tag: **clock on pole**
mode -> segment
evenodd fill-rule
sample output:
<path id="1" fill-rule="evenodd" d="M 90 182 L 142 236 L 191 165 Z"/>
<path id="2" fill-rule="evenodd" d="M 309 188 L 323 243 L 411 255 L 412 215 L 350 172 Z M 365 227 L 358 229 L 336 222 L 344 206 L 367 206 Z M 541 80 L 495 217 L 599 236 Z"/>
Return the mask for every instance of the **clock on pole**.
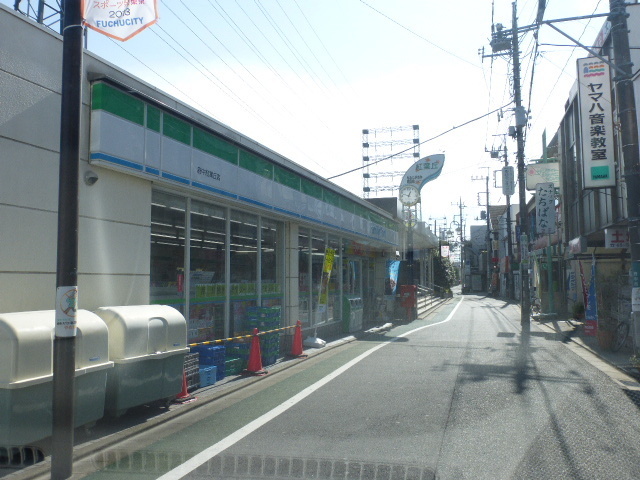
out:
<path id="1" fill-rule="evenodd" d="M 412 206 L 418 203 L 420 198 L 420 194 L 419 190 L 416 186 L 412 185 L 405 185 L 400 188 L 399 193 L 399 198 L 402 204 L 408 206 Z"/>

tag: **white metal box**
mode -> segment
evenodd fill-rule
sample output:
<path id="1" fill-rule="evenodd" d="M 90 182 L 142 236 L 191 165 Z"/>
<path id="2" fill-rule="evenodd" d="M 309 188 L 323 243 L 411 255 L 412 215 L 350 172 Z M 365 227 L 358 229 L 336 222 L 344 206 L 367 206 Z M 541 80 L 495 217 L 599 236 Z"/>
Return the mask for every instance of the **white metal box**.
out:
<path id="1" fill-rule="evenodd" d="M 101 307 L 94 312 L 105 322 L 109 331 L 109 355 L 115 366 L 108 376 L 106 407 L 107 412 L 113 415 L 122 415 L 128 408 L 156 401 L 170 399 L 181 391 L 183 378 L 184 356 L 189 350 L 187 346 L 187 328 L 186 321 L 180 312 L 172 307 L 161 305 Z"/>
<path id="2" fill-rule="evenodd" d="M 22 446 L 51 436 L 52 428 L 53 376 L 53 349 L 55 318 L 54 310 L 0 314 L 0 444 Z M 108 356 L 108 330 L 101 319 L 89 311 L 79 310 L 77 314 L 77 335 L 75 343 L 75 425 L 79 426 L 96 421 L 104 415 L 107 372 L 113 365 Z"/>

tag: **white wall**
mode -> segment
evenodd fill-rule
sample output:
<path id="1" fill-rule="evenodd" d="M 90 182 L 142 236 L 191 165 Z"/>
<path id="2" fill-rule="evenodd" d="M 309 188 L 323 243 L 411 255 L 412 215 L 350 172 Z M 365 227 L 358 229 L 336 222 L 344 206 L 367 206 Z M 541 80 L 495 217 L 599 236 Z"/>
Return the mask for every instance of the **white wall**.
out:
<path id="1" fill-rule="evenodd" d="M 21 39 L 15 42 L 2 42 L 0 49 L 0 203 L 0 312 L 53 309 L 55 305 L 55 274 L 56 270 L 61 58 L 61 41 L 57 36 L 5 8 L 0 8 L 0 29 L 4 38 Z M 80 207 L 79 234 L 79 307 L 89 309 L 109 305 L 148 304 L 149 269 L 151 182 L 88 165 L 88 123 L 89 115 L 88 94 L 84 91 L 79 200 Z M 82 180 L 85 171 L 90 168 L 98 173 L 99 181 L 89 188 Z"/>

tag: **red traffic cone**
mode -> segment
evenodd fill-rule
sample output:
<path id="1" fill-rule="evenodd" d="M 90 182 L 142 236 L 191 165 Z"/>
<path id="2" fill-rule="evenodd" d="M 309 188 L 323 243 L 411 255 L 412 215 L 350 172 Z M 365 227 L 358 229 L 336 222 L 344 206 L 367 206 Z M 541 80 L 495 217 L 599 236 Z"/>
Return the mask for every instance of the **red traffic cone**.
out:
<path id="1" fill-rule="evenodd" d="M 265 375 L 269 372 L 263 369 L 262 364 L 260 344 L 258 333 L 258 329 L 254 328 L 253 336 L 250 351 L 247 367 L 243 373 L 250 375 Z"/>
<path id="2" fill-rule="evenodd" d="M 182 390 L 180 394 L 176 397 L 175 401 L 180 403 L 184 403 L 191 400 L 195 398 L 188 391 L 186 372 L 183 369 L 183 375 Z"/>
<path id="3" fill-rule="evenodd" d="M 308 356 L 303 353 L 303 344 L 301 328 L 301 323 L 298 319 L 295 329 L 292 346 L 291 352 L 289 355 L 290 357 L 301 358 L 305 358 Z"/>

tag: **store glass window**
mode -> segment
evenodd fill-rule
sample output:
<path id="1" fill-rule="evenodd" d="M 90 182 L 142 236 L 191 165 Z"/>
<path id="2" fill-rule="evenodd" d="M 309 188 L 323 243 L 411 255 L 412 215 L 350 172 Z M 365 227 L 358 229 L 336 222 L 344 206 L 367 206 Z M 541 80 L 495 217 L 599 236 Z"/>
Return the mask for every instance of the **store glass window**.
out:
<path id="1" fill-rule="evenodd" d="M 299 318 L 303 326 L 305 327 L 310 325 L 310 307 L 311 289 L 310 266 L 310 233 L 308 229 L 300 228 L 298 238 L 299 260 Z"/>
<path id="2" fill-rule="evenodd" d="M 190 291 L 188 336 L 190 343 L 207 341 L 224 337 L 224 304 L 226 300 L 225 263 L 226 216 L 225 209 L 193 200 L 191 204 L 190 247 Z"/>
<path id="3" fill-rule="evenodd" d="M 230 325 L 233 334 L 249 331 L 245 323 L 247 308 L 257 305 L 258 251 L 258 217 L 253 215 L 237 211 L 232 211 L 230 225 L 230 269 L 231 273 L 230 284 L 232 298 Z"/>
<path id="4" fill-rule="evenodd" d="M 311 266 L 312 292 L 311 301 L 313 316 L 313 323 L 314 325 L 323 323 L 327 321 L 327 305 L 322 287 L 322 277 L 325 254 L 326 242 L 324 233 L 313 231 L 311 238 Z M 321 297 L 323 303 L 320 304 Z"/>
<path id="5" fill-rule="evenodd" d="M 261 290 L 262 306 L 267 307 L 278 306 L 282 306 L 283 278 L 283 258 L 281 252 L 283 244 L 283 230 L 282 223 L 267 219 L 262 219 L 260 240 L 261 244 Z"/>
<path id="6" fill-rule="evenodd" d="M 186 198 L 180 197 L 162 192 L 154 191 L 152 195 L 151 218 L 150 275 L 150 302 L 170 305 L 185 315 L 185 235 L 186 213 Z"/>

